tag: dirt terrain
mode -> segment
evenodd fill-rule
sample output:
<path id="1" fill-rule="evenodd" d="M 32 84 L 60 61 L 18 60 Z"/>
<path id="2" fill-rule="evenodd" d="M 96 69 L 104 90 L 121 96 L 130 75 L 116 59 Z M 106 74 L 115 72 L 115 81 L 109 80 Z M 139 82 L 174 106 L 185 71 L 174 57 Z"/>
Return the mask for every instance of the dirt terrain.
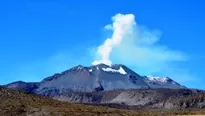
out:
<path id="1" fill-rule="evenodd" d="M 0 87 L 0 115 L 3 116 L 83 116 L 81 115 L 88 116 L 158 116 L 173 115 L 194 114 L 205 114 L 205 109 L 193 109 L 195 108 L 180 110 L 171 110 L 149 109 L 138 109 L 132 110 L 118 109 L 99 106 L 95 106 L 63 102 L 40 96 L 21 91 L 13 90 Z"/>

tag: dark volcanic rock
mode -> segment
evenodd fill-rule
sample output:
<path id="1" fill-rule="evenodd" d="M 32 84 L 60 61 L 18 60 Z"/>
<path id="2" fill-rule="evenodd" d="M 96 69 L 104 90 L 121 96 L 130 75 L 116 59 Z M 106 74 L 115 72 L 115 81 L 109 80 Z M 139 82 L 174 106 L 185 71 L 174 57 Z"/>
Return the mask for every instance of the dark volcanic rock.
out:
<path id="1" fill-rule="evenodd" d="M 28 82 L 19 81 L 11 83 L 3 86 L 5 87 L 14 89 L 23 90 L 29 92 L 35 92 L 35 90 L 39 87 L 40 83 L 38 82 Z"/>
<path id="2" fill-rule="evenodd" d="M 79 65 L 74 67 L 61 73 L 57 73 L 44 79 L 40 82 L 36 83 L 29 83 L 20 81 L 5 85 L 5 87 L 24 90 L 26 91 L 33 92 L 39 94 L 51 92 L 53 89 L 53 94 L 57 91 L 61 92 L 64 91 L 78 91 L 83 92 L 102 91 L 106 90 L 123 89 L 137 89 L 148 88 L 146 89 L 153 88 L 174 88 L 176 89 L 181 88 L 185 88 L 179 84 L 171 79 L 169 78 L 147 77 L 141 76 L 122 64 L 115 64 L 110 66 L 103 64 L 99 64 L 94 66 L 86 67 Z"/>
<path id="3" fill-rule="evenodd" d="M 96 83 L 96 87 L 94 89 L 95 92 L 103 91 L 104 89 L 100 81 L 97 81 Z"/>

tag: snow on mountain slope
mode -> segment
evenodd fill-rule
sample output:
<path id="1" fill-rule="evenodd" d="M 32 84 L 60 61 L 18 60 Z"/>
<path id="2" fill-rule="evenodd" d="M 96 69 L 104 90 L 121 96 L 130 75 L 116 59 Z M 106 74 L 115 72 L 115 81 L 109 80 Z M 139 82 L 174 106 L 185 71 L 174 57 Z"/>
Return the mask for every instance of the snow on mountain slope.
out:
<path id="1" fill-rule="evenodd" d="M 84 92 L 99 91 L 107 90 L 120 89 L 130 89 L 151 88 L 186 88 L 178 83 L 167 77 L 164 78 L 148 76 L 141 76 L 124 65 L 120 64 L 115 64 L 110 66 L 103 64 L 97 64 L 99 65 L 95 65 L 88 67 L 87 67 L 80 65 L 74 67 L 61 73 L 58 73 L 44 79 L 41 82 L 35 83 L 17 82 L 6 85 L 9 88 L 13 88 L 22 89 L 34 92 L 40 94 L 46 93 L 47 94 L 55 94 L 55 92 L 59 92 L 80 91 Z"/>
<path id="2" fill-rule="evenodd" d="M 117 70 L 110 68 L 101 68 L 104 70 L 102 71 L 113 72 L 119 73 L 125 75 L 127 74 L 121 66 L 118 70 Z"/>
<path id="3" fill-rule="evenodd" d="M 66 71 L 47 78 L 42 81 L 37 91 L 41 91 L 42 89 L 49 88 L 62 89 L 62 88 L 66 89 L 70 89 L 76 91 L 85 91 L 87 92 L 92 91 L 107 90 L 118 89 L 122 89 L 137 88 L 135 89 L 142 88 L 148 88 L 149 86 L 144 82 L 143 78 L 126 67 L 122 65 L 116 65 L 110 66 L 103 64 L 98 64 L 100 65 L 96 65 L 88 67 L 84 67 L 80 65 L 72 68 Z M 100 85 L 100 88 L 99 86 L 95 85 Z"/>
<path id="4" fill-rule="evenodd" d="M 171 79 L 167 77 L 157 77 L 149 76 L 145 76 L 144 79 L 147 84 L 148 82 L 148 85 L 152 88 L 170 88 L 174 89 L 179 88 L 187 88 L 183 86 Z"/>
<path id="5" fill-rule="evenodd" d="M 157 77 L 147 76 L 147 78 L 151 81 L 159 82 L 164 83 L 166 83 L 168 79 L 167 77 L 163 78 L 165 77 Z"/>

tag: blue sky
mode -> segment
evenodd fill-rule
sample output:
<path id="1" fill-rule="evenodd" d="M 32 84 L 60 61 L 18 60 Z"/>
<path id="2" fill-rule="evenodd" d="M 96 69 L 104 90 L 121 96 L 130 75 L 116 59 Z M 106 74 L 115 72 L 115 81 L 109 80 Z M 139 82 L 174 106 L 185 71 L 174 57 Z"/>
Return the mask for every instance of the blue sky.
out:
<path id="1" fill-rule="evenodd" d="M 105 51 L 102 52 L 109 55 L 109 60 L 113 63 L 119 63 L 124 64 L 131 68 L 141 75 L 168 76 L 188 87 L 205 89 L 205 75 L 203 66 L 205 65 L 205 0 L 199 0 L 197 1 L 193 0 L 185 1 L 171 0 L 164 2 L 160 0 L 148 0 L 138 1 L 134 0 L 126 1 L 110 1 L 106 0 L 99 2 L 90 0 L 84 1 L 77 0 L 73 1 L 49 0 L 10 0 L 10 1 L 0 1 L 0 84 L 5 84 L 10 82 L 19 80 L 28 81 L 39 81 L 47 76 L 57 73 L 79 64 L 89 66 L 95 61 L 100 61 L 105 59 L 99 49 L 100 45 Z M 117 27 L 115 28 L 115 23 L 124 24 L 124 19 L 127 20 L 125 27 L 129 27 L 131 34 L 125 33 L 122 37 L 119 43 L 113 44 L 107 46 L 105 41 L 109 38 L 114 41 L 114 33 L 120 34 Z M 106 51 L 109 47 L 113 48 L 109 53 Z M 104 28 L 107 24 L 110 28 Z"/>

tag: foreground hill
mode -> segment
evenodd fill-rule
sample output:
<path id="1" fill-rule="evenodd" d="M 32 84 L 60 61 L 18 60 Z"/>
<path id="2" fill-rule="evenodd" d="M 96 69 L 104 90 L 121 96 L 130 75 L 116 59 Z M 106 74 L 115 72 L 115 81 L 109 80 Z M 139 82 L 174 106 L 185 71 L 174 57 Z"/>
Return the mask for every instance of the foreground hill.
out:
<path id="1" fill-rule="evenodd" d="M 104 116 L 108 115 L 117 116 L 133 116 L 138 114 L 131 111 L 120 110 L 111 108 L 110 108 L 95 106 L 84 105 L 67 103 L 58 101 L 45 97 L 43 97 L 25 92 L 15 90 L 7 89 L 0 87 L 0 116 L 27 116 L 25 115 L 32 116 L 79 116 L 83 115 L 84 116 L 96 116 L 100 114 L 100 115 Z"/>
<path id="2" fill-rule="evenodd" d="M 19 91 L 0 87 L 0 116 L 164 116 L 168 115 L 185 114 L 205 114 L 205 109 L 197 109 L 193 108 L 180 110 L 167 110 L 157 109 L 137 108 L 133 110 L 123 110 L 105 107 L 99 106 L 94 106 L 79 104 L 75 104 L 66 102 L 62 102 L 58 101 L 45 97 L 39 96 L 34 94 L 30 94 L 26 92 Z"/>

